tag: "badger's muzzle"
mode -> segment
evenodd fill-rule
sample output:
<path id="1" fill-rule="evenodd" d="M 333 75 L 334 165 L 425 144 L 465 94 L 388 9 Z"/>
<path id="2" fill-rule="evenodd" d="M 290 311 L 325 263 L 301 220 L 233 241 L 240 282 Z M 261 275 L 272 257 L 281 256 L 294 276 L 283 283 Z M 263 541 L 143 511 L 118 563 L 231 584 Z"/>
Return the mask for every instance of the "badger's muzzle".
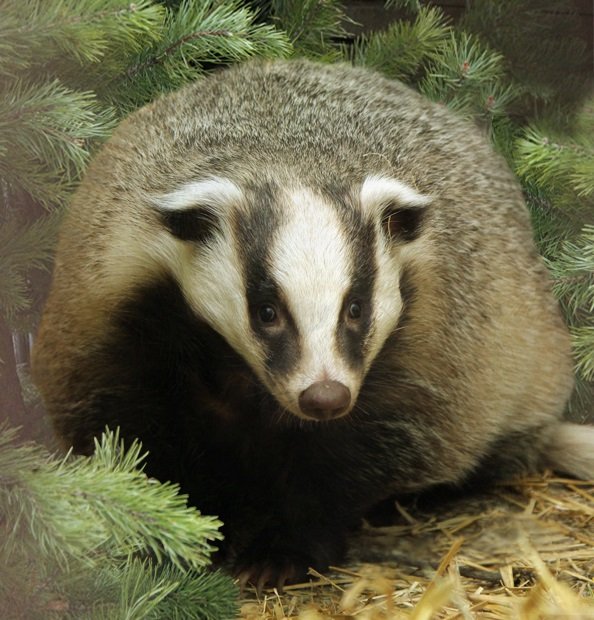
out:
<path id="1" fill-rule="evenodd" d="M 304 416 L 311 419 L 320 420 L 330 420 L 340 417 L 349 411 L 351 403 L 351 393 L 348 387 L 337 381 L 319 381 L 312 384 L 299 395 L 299 407 Z"/>

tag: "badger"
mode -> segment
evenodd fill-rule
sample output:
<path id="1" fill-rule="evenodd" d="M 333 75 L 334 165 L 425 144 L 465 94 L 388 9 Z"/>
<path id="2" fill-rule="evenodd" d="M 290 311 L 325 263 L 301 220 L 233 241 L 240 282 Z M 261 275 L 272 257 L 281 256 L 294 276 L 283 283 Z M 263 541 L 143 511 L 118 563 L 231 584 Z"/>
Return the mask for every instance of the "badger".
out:
<path id="1" fill-rule="evenodd" d="M 562 420 L 573 385 L 570 339 L 534 241 L 528 212 L 515 177 L 478 128 L 405 86 L 365 69 L 294 60 L 253 62 L 220 70 L 131 114 L 94 157 L 63 221 L 51 287 L 34 351 L 34 375 L 60 438 L 79 453 L 91 453 L 94 438 L 108 426 L 142 442 L 148 453 L 147 473 L 163 481 L 175 481 L 201 511 L 221 517 L 225 539 L 219 554 L 244 583 L 279 585 L 302 578 L 309 566 L 321 570 L 343 557 L 348 532 L 374 505 L 389 497 L 445 485 L 459 486 L 549 467 L 579 477 L 594 478 L 594 429 Z"/>

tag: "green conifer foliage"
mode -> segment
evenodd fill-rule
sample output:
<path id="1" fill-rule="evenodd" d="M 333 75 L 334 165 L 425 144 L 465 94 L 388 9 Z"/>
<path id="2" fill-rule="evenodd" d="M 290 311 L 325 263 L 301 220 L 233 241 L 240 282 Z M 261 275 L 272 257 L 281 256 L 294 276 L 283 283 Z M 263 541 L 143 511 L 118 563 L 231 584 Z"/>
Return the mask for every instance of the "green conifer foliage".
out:
<path id="1" fill-rule="evenodd" d="M 450 34 L 451 30 L 441 10 L 434 7 L 422 7 L 413 19 L 397 21 L 388 26 L 386 30 L 361 37 L 354 47 L 354 62 L 380 71 L 389 77 L 409 82 L 421 79 L 430 63 L 441 55 L 441 50 Z"/>
<path id="2" fill-rule="evenodd" d="M 344 3 L 339 0 L 251 0 L 247 3 L 256 10 L 260 18 L 273 24 L 286 33 L 290 40 L 293 50 L 293 55 L 302 55 L 322 61 L 328 61 L 339 60 L 341 56 L 340 48 L 335 44 L 347 35 L 346 26 L 350 21 L 345 12 Z"/>
<path id="3" fill-rule="evenodd" d="M 346 19 L 342 3 L 337 0 L 270 0 L 270 19 L 287 33 L 297 54 L 328 61 L 339 59 L 340 53 L 334 42 L 345 34 L 344 24 Z"/>
<path id="4" fill-rule="evenodd" d="M 14 445 L 15 432 L 0 426 L 0 606 L 3 618 L 47 619 L 54 612 L 64 612 L 56 617 L 87 618 L 231 618 L 235 609 L 236 590 L 230 578 L 220 573 L 204 571 L 213 548 L 211 543 L 221 538 L 218 519 L 205 516 L 186 505 L 186 499 L 175 485 L 158 483 L 142 473 L 141 445 L 133 443 L 126 452 L 117 434 L 108 432 L 98 439 L 93 457 L 68 456 L 59 460 L 39 446 L 32 444 Z"/>
<path id="5" fill-rule="evenodd" d="M 513 110 L 514 114 L 531 115 L 545 111 L 549 116 L 553 111 L 561 117 L 577 109 L 592 86 L 587 78 L 591 73 L 591 59 L 587 55 L 585 41 L 577 36 L 579 23 L 571 2 L 564 0 L 473 0 L 464 15 L 459 28 L 479 35 L 484 42 L 504 55 L 509 77 L 521 88 L 523 95 Z"/>
<path id="6" fill-rule="evenodd" d="M 573 415 L 578 419 L 591 419 L 594 400 L 594 97 L 591 97 L 570 120 L 569 129 L 563 130 L 553 124 L 556 116 L 534 121 L 522 128 L 514 143 L 512 163 L 524 186 L 529 205 L 532 211 L 538 245 L 553 275 L 555 292 L 560 301 L 572 333 L 576 363 L 577 387 L 572 404 Z"/>
<path id="7" fill-rule="evenodd" d="M 255 14 L 243 6 L 239 0 L 204 0 L 200 2 L 186 0 L 175 11 L 166 9 L 161 28 L 161 35 L 157 40 L 126 56 L 117 50 L 112 50 L 104 62 L 110 63 L 115 69 L 110 79 L 104 79 L 103 66 L 97 66 L 95 72 L 87 74 L 88 86 L 93 88 L 101 99 L 119 108 L 121 112 L 126 113 L 154 99 L 158 94 L 168 92 L 198 77 L 203 71 L 204 66 L 210 67 L 245 60 L 254 57 L 284 57 L 290 53 L 291 47 L 286 35 L 272 26 L 254 23 Z"/>

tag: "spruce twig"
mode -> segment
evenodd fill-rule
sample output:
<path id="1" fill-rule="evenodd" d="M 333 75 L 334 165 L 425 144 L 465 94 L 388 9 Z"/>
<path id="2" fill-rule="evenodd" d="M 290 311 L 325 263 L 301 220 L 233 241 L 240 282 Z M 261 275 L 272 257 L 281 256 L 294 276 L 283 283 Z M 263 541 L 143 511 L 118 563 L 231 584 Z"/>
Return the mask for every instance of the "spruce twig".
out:
<path id="1" fill-rule="evenodd" d="M 355 64 L 367 66 L 381 71 L 390 77 L 412 82 L 424 75 L 430 62 L 440 55 L 442 46 L 450 35 L 451 29 L 442 11 L 435 7 L 421 7 L 412 22 L 402 20 L 391 24 L 386 30 L 361 37 L 355 46 L 354 55 Z"/>
<path id="2" fill-rule="evenodd" d="M 92 72 L 88 77 L 101 99 L 118 108 L 123 114 L 151 100 L 157 95 L 179 87 L 202 74 L 204 65 L 215 65 L 241 61 L 254 57 L 284 57 L 290 53 L 291 47 L 286 35 L 270 25 L 255 24 L 255 14 L 236 0 L 193 2 L 189 0 L 184 0 L 175 12 L 168 10 L 165 16 L 160 38 L 153 43 L 149 42 L 140 52 L 125 56 L 119 55 L 106 58 L 107 63 L 119 67 L 119 71 L 115 71 L 106 79 L 99 70 Z"/>
<path id="3" fill-rule="evenodd" d="M 130 2 L 123 0 L 93 0 L 82 3 L 76 0 L 21 0 L 3 2 L 0 11 L 0 74 L 15 76 L 15 71 L 36 67 L 41 64 L 51 72 L 56 70 L 55 62 L 62 69 L 69 64 L 74 64 L 79 68 L 87 64 L 100 62 L 110 50 L 117 49 L 122 53 L 132 50 L 140 51 L 148 40 L 159 37 L 159 25 L 163 22 L 164 8 L 150 0 Z"/>
<path id="4" fill-rule="evenodd" d="M 287 33 L 294 49 L 300 54 L 326 61 L 340 59 L 340 50 L 334 46 L 334 41 L 345 36 L 345 25 L 349 20 L 344 11 L 342 3 L 338 0 L 271 0 L 272 20 L 283 30 Z"/>
<path id="5" fill-rule="evenodd" d="M 117 433 L 106 432 L 96 444 L 96 451 L 93 457 L 68 456 L 59 460 L 39 446 L 32 444 L 16 445 L 16 431 L 3 426 L 0 430 L 0 603 L 19 598 L 19 593 L 31 587 L 19 579 L 34 580 L 31 598 L 17 602 L 29 610 L 25 617 L 41 617 L 50 610 L 66 610 L 78 617 L 114 617 L 103 612 L 122 614 L 129 618 L 222 618 L 234 610 L 235 589 L 229 578 L 216 573 L 204 573 L 214 541 L 221 538 L 218 519 L 201 515 L 196 509 L 187 506 L 185 496 L 179 495 L 177 486 L 149 479 L 140 469 L 144 458 L 140 444 L 134 443 L 126 450 Z M 25 570 L 34 558 L 34 571 Z"/>
<path id="6" fill-rule="evenodd" d="M 65 564 L 71 559 L 93 563 L 96 555 L 117 551 L 118 556 L 133 553 L 149 554 L 160 562 L 166 560 L 181 568 L 202 569 L 208 562 L 212 547 L 211 542 L 221 538 L 218 528 L 221 524 L 216 518 L 203 516 L 195 509 L 186 505 L 186 496 L 178 494 L 179 488 L 172 484 L 162 484 L 148 478 L 140 469 L 144 457 L 139 442 L 134 442 L 126 451 L 117 433 L 107 432 L 96 443 L 95 455 L 90 458 L 69 455 L 61 461 L 49 458 L 42 448 L 30 445 L 11 450 L 7 447 L 14 437 L 8 432 L 0 436 L 0 449 L 4 450 L 0 464 L 4 493 L 3 505 L 5 521 L 14 524 L 6 534 L 4 549 L 9 558 L 24 544 L 32 544 L 43 553 L 57 558 Z"/>
<path id="7" fill-rule="evenodd" d="M 57 211 L 28 225 L 18 224 L 15 219 L 5 221 L 0 228 L 0 313 L 10 322 L 21 312 L 29 310 L 31 301 L 28 292 L 27 276 L 32 269 L 47 269 L 54 249 L 61 214 Z"/>
<path id="8" fill-rule="evenodd" d="M 0 176 L 9 184 L 23 189 L 37 201 L 47 206 L 63 202 L 86 165 L 89 155 L 89 141 L 105 138 L 114 126 L 115 119 L 112 111 L 99 105 L 92 91 L 75 91 L 56 81 L 32 83 L 19 78 L 4 84 L 7 90 L 5 96 L 0 98 Z"/>

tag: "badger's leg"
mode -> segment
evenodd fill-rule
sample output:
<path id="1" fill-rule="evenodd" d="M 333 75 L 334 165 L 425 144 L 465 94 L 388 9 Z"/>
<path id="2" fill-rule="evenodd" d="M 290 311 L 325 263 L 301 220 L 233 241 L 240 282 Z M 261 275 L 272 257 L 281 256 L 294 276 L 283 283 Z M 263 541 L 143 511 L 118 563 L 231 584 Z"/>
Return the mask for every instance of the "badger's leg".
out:
<path id="1" fill-rule="evenodd" d="M 338 563 L 343 557 L 346 546 L 346 530 L 342 524 L 331 520 L 333 515 L 329 514 L 322 519 L 317 515 L 311 515 L 300 523 L 295 523 L 290 527 L 281 522 L 262 531 L 240 555 L 235 564 L 235 573 L 242 587 L 249 583 L 260 591 L 267 585 L 273 585 L 281 590 L 288 583 L 295 583 L 303 581 L 307 578 L 308 569 L 313 568 L 318 571 L 324 571 L 332 564 Z"/>
<path id="2" fill-rule="evenodd" d="M 349 482 L 338 468 L 325 471 L 319 467 L 319 454 L 313 446 L 300 444 L 301 434 L 297 428 L 286 437 L 272 428 L 258 428 L 250 436 L 240 424 L 226 431 L 219 441 L 211 434 L 212 443 L 196 468 L 202 488 L 202 496 L 190 490 L 191 497 L 201 509 L 218 515 L 224 523 L 224 560 L 231 564 L 231 569 L 243 585 L 250 583 L 260 589 L 266 585 L 281 587 L 285 584 L 306 580 L 309 567 L 322 571 L 341 560 L 346 547 L 346 537 L 350 526 L 355 525 L 363 512 L 358 503 L 353 504 L 347 499 Z"/>

